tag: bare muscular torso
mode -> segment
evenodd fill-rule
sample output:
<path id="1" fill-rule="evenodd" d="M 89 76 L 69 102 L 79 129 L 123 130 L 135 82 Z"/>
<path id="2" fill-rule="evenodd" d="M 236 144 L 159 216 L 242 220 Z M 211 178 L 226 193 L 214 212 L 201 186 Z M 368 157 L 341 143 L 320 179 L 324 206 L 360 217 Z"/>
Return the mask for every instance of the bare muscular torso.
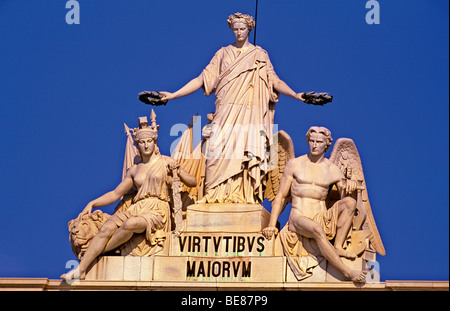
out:
<path id="1" fill-rule="evenodd" d="M 310 161 L 306 154 L 305 155 L 295 159 L 296 164 L 290 167 L 296 168 L 292 173 L 293 179 L 291 187 L 292 199 L 292 203 L 291 216 L 304 216 L 312 219 L 316 215 L 321 211 L 326 209 L 325 201 L 330 185 L 340 181 L 343 175 L 338 167 L 325 158 L 317 164 Z"/>

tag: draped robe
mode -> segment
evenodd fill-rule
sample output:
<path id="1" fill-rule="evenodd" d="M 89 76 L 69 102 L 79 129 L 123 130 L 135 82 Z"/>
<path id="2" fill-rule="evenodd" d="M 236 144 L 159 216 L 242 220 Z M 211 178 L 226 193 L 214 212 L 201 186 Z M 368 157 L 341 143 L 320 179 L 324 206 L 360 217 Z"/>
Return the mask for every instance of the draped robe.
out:
<path id="1" fill-rule="evenodd" d="M 157 155 L 157 159 L 151 163 L 143 183 L 134 197 L 130 206 L 124 205 L 115 212 L 108 221 L 113 221 L 119 228 L 128 219 L 134 217 L 140 217 L 144 219 L 146 223 L 146 231 L 142 234 L 135 234 L 125 243 L 121 247 L 121 254 L 135 256 L 150 256 L 162 250 L 166 239 L 166 233 L 171 230 L 171 222 L 170 205 L 171 193 L 170 184 L 171 180 L 167 173 L 168 165 L 163 155 Z"/>
<path id="2" fill-rule="evenodd" d="M 211 133 L 206 158 L 205 183 L 205 198 L 207 202 L 233 202 L 256 203 L 263 201 L 263 186 L 266 172 L 263 165 L 268 162 L 268 149 L 272 144 L 272 132 L 274 113 L 274 105 L 278 100 L 278 94 L 272 87 L 277 78 L 267 52 L 258 46 L 252 46 L 246 50 L 240 50 L 231 45 L 220 49 L 202 73 L 204 94 L 208 96 L 214 92 L 216 96 L 214 117 L 211 126 Z"/>

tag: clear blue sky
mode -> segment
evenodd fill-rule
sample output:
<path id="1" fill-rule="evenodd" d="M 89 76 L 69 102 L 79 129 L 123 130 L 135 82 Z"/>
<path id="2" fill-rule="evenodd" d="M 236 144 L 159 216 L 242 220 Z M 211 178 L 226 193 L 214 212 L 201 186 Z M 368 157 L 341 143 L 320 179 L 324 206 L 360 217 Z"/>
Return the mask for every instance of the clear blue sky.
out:
<path id="1" fill-rule="evenodd" d="M 136 128 L 138 116 L 149 115 L 150 107 L 137 101 L 137 93 L 143 90 L 164 90 L 173 92 L 198 75 L 219 48 L 235 41 L 226 23 L 228 15 L 238 11 L 254 15 L 255 1 L 237 0 L 217 1 L 79 0 L 81 17 L 79 26 L 65 24 L 65 0 L 28 1 L 0 0 L 0 138 L 1 144 L 0 277 L 38 277 L 59 278 L 68 260 L 74 259 L 68 239 L 67 222 L 78 214 L 90 200 L 114 188 L 121 180 L 125 141 L 123 123 Z M 331 130 L 334 138 L 349 137 L 355 141 L 361 155 L 371 204 L 387 253 L 384 257 L 378 256 L 382 280 L 449 280 L 449 76 L 448 0 L 380 0 L 380 25 L 367 25 L 365 0 L 278 1 L 259 0 L 257 44 L 267 50 L 278 75 L 296 91 L 326 91 L 334 94 L 334 102 L 324 107 L 310 106 L 283 96 L 277 104 L 275 122 L 293 138 L 297 157 L 308 152 L 304 134 L 311 125 L 323 125 Z M 192 115 L 199 113 L 206 125 L 206 114 L 214 110 L 214 99 L 198 92 L 155 109 L 160 127 L 159 141 L 162 154 L 169 154 L 170 145 L 177 137 L 170 137 L 170 128 L 177 123 L 188 123 Z M 281 219 L 282 225 L 286 220 L 288 210 Z M 112 212 L 112 206 L 103 211 Z"/>

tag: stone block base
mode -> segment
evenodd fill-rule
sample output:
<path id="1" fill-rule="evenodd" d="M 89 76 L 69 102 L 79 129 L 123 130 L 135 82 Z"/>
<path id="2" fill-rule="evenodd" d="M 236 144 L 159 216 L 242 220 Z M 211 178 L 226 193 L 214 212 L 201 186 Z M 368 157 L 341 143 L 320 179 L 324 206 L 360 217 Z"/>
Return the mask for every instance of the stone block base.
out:
<path id="1" fill-rule="evenodd" d="M 277 283 L 281 285 L 285 283 L 334 283 L 347 281 L 341 272 L 323 259 L 318 266 L 314 268 L 312 276 L 298 282 L 287 263 L 286 258 L 282 256 L 242 256 L 220 257 L 185 256 L 162 256 L 142 257 L 120 256 L 105 256 L 99 258 L 90 268 L 86 276 L 86 280 L 125 281 L 164 281 L 189 282 L 193 281 L 206 282 L 260 282 Z M 371 268 L 369 263 L 360 258 L 350 260 L 343 258 L 343 262 L 352 269 L 361 270 L 367 270 Z M 379 269 L 373 268 L 367 275 L 366 283 L 380 283 Z"/>
<path id="2" fill-rule="evenodd" d="M 174 256 L 201 256 L 205 257 L 256 256 L 275 256 L 275 239 L 267 240 L 263 237 L 261 233 L 217 233 L 195 232 L 184 232 L 179 236 L 172 234 L 170 236 L 170 251 L 167 255 Z"/>
<path id="3" fill-rule="evenodd" d="M 154 257 L 111 256 L 104 256 L 99 258 L 91 265 L 86 275 L 86 280 L 108 280 L 115 281 L 113 280 L 128 281 L 153 281 L 153 273 Z"/>
<path id="4" fill-rule="evenodd" d="M 181 282 L 158 282 L 136 281 L 118 281 L 92 280 L 76 281 L 69 284 L 65 281 L 60 279 L 36 278 L 0 278 L 0 291 L 102 291 L 112 291 L 116 290 L 125 291 L 158 291 L 155 293 L 156 299 L 161 296 L 160 290 L 185 292 L 186 297 L 194 291 L 209 291 L 248 290 L 255 291 L 259 290 L 266 291 L 278 291 L 282 290 L 295 291 L 306 291 L 310 290 L 317 291 L 417 291 L 424 293 L 427 291 L 449 291 L 449 281 L 407 281 L 403 280 L 395 281 L 390 280 L 378 283 L 366 283 L 362 285 L 358 285 L 351 282 L 329 283 L 316 282 L 302 283 L 287 282 L 282 284 L 278 283 L 256 282 L 205 282 L 193 281 Z M 180 300 L 175 300 L 173 309 L 179 309 Z M 286 304 L 285 296 L 277 296 L 283 299 L 278 305 Z M 293 293 L 294 297 L 293 304 L 298 300 L 298 293 Z M 447 297 L 447 293 L 439 297 Z M 429 298 L 428 296 L 423 299 Z"/>
<path id="5" fill-rule="evenodd" d="M 214 204 L 209 203 L 205 204 L 195 204 L 187 207 L 185 231 L 194 232 L 206 232 L 211 233 L 216 232 L 253 233 L 260 232 L 263 228 L 267 227 L 270 218 L 270 214 L 261 204 L 235 204 L 221 203 Z"/>
<path id="6" fill-rule="evenodd" d="M 285 277 L 286 265 L 284 257 L 203 257 L 176 256 L 131 257 L 115 256 L 105 256 L 97 260 L 88 271 L 86 276 L 86 280 L 131 281 L 191 281 L 214 282 L 284 282 Z"/>
<path id="7" fill-rule="evenodd" d="M 98 259 L 87 272 L 86 280 L 107 281 L 139 281 L 162 282 L 226 282 L 239 284 L 246 283 L 266 283 L 277 284 L 282 287 L 287 284 L 328 283 L 347 282 L 342 273 L 323 259 L 318 266 L 314 268 L 312 276 L 298 282 L 290 268 L 284 255 L 279 236 L 269 241 L 262 236 L 261 231 L 268 225 L 270 214 L 262 205 L 240 204 L 208 204 L 195 204 L 187 207 L 183 232 L 179 236 L 172 232 L 168 234 L 163 251 L 151 257 L 117 256 L 105 256 Z M 349 260 L 342 258 L 343 262 L 352 269 L 359 270 L 366 270 L 371 268 L 363 258 Z M 379 269 L 375 268 L 368 274 L 367 281 L 372 283 L 379 282 Z M 375 263 L 373 254 L 368 260 L 372 259 Z"/>

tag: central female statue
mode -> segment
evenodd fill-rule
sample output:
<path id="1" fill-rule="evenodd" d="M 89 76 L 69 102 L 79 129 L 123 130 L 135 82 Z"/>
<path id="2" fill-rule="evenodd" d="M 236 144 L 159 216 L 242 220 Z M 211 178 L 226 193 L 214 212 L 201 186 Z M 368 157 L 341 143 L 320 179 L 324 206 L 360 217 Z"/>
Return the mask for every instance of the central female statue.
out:
<path id="1" fill-rule="evenodd" d="M 228 17 L 228 24 L 235 36 L 236 42 L 217 51 L 209 64 L 198 77 L 192 80 L 179 90 L 173 93 L 163 92 L 163 102 L 189 95 L 202 87 L 206 96 L 216 93 L 215 110 L 206 158 L 205 187 L 204 191 L 205 195 L 199 203 L 246 203 L 255 204 L 263 201 L 263 190 L 269 159 L 268 149 L 272 142 L 272 128 L 274 120 L 274 109 L 280 93 L 303 101 L 302 93 L 296 93 L 284 82 L 278 78 L 271 63 L 267 52 L 260 47 L 250 44 L 248 40 L 249 33 L 255 25 L 253 18 L 247 14 L 236 13 Z"/>

